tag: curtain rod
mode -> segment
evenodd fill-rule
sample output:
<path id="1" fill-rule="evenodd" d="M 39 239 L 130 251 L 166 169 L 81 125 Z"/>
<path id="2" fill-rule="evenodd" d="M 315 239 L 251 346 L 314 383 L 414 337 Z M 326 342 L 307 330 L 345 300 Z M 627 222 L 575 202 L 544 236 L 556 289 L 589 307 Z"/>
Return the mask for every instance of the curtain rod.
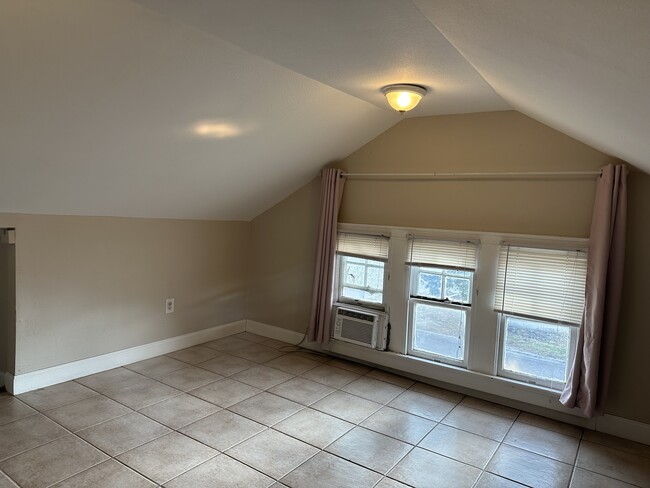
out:
<path id="1" fill-rule="evenodd" d="M 483 172 L 465 173 L 444 172 L 438 173 L 350 173 L 345 172 L 341 175 L 355 179 L 369 179 L 424 180 L 445 179 L 449 180 L 476 179 L 554 179 L 590 178 L 596 177 L 601 175 L 601 170 L 596 171 L 547 172 L 505 172 L 487 173 Z"/>

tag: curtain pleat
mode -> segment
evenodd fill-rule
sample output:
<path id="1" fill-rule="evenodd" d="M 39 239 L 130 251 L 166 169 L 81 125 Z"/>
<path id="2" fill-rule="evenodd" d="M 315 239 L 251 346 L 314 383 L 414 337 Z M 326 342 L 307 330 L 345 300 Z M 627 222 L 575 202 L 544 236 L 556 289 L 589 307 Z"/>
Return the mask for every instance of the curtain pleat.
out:
<path id="1" fill-rule="evenodd" d="M 321 209 L 317 250 L 309 329 L 308 330 L 308 340 L 323 343 L 329 342 L 330 336 L 330 320 L 332 308 L 332 291 L 333 287 L 337 232 L 338 215 L 345 182 L 345 178 L 342 174 L 342 170 L 334 169 L 326 169 L 322 172 L 321 195 Z"/>
<path id="2" fill-rule="evenodd" d="M 579 332 L 576 354 L 565 388 L 560 397 L 560 402 L 568 407 L 581 409 L 586 416 L 593 417 L 596 413 L 603 415 L 608 391 L 621 298 L 625 249 L 627 194 L 626 186 L 627 168 L 623 165 L 615 165 L 610 164 L 602 169 L 602 173 L 597 183 L 590 238 L 585 295 L 585 309 Z"/>

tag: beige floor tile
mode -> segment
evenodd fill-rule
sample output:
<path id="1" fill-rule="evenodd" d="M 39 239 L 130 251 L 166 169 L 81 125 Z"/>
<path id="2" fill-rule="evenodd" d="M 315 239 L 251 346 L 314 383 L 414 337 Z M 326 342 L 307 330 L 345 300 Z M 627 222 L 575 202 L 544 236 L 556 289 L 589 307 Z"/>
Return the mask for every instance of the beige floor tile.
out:
<path id="1" fill-rule="evenodd" d="M 335 391 L 335 389 L 325 385 L 300 377 L 296 377 L 286 382 L 269 389 L 269 392 L 305 405 L 310 405 Z"/>
<path id="2" fill-rule="evenodd" d="M 227 410 L 223 410 L 180 429 L 180 432 L 220 451 L 224 451 L 268 428 L 263 425 L 241 416 Z"/>
<path id="3" fill-rule="evenodd" d="M 245 384 L 228 378 L 223 379 L 209 384 L 205 386 L 190 391 L 189 393 L 200 398 L 223 408 L 226 408 L 248 398 L 260 393 L 260 389 Z"/>
<path id="4" fill-rule="evenodd" d="M 485 467 L 499 446 L 499 443 L 490 439 L 444 425 L 439 423 L 420 443 L 419 447 L 423 448 L 476 467 L 482 469 Z"/>
<path id="5" fill-rule="evenodd" d="M 131 412 L 132 410 L 119 403 L 103 395 L 97 395 L 75 403 L 47 411 L 45 415 L 66 428 L 74 432 L 84 428 L 92 426 Z"/>
<path id="6" fill-rule="evenodd" d="M 295 355 L 313 360 L 323 364 L 328 362 L 332 358 L 328 354 L 324 353 L 313 352 L 306 349 L 302 349 L 291 353 Z"/>
<path id="7" fill-rule="evenodd" d="M 0 399 L 0 426 L 29 416 L 37 413 L 38 412 L 14 396 L 2 396 Z"/>
<path id="8" fill-rule="evenodd" d="M 148 488 L 157 486 L 154 483 L 120 463 L 112 459 L 106 461 L 78 474 L 56 484 L 53 488 Z"/>
<path id="9" fill-rule="evenodd" d="M 228 455 L 268 475 L 275 479 L 279 479 L 300 465 L 319 451 L 314 447 L 281 433 L 269 429 L 247 440 L 227 451 Z"/>
<path id="10" fill-rule="evenodd" d="M 257 365 L 231 376 L 232 379 L 242 382 L 261 389 L 269 389 L 294 377 L 294 375 L 265 365 Z"/>
<path id="11" fill-rule="evenodd" d="M 374 369 L 366 374 L 366 376 L 372 378 L 387 382 L 405 388 L 409 388 L 417 382 L 409 378 L 382 370 L 378 369 Z"/>
<path id="12" fill-rule="evenodd" d="M 246 347 L 252 343 L 250 342 L 233 336 L 229 336 L 220 339 L 203 344 L 201 345 L 217 350 L 230 353 L 229 352 Z"/>
<path id="13" fill-rule="evenodd" d="M 574 471 L 570 486 L 570 488 L 632 488 L 636 485 L 633 485 L 617 480 L 589 471 L 577 467 Z"/>
<path id="14" fill-rule="evenodd" d="M 360 377 L 360 375 L 356 373 L 327 365 L 321 365 L 302 374 L 303 377 L 322 384 L 335 388 L 340 388 Z"/>
<path id="15" fill-rule="evenodd" d="M 222 408 L 191 395 L 183 394 L 152 405 L 140 410 L 139 412 L 175 430 L 215 413 Z"/>
<path id="16" fill-rule="evenodd" d="M 51 420 L 41 414 L 37 414 L 0 426 L 0 460 L 2 460 L 59 438 L 69 434 L 66 430 Z"/>
<path id="17" fill-rule="evenodd" d="M 122 389 L 110 390 L 104 394 L 114 400 L 127 406 L 132 409 L 137 410 L 182 393 L 181 391 L 159 382 L 152 379 L 148 379 L 135 385 Z"/>
<path id="18" fill-rule="evenodd" d="M 495 403 L 473 397 L 467 396 L 459 403 L 465 407 L 472 408 L 506 418 L 514 421 L 518 416 L 520 411 L 512 408 Z"/>
<path id="19" fill-rule="evenodd" d="M 257 363 L 264 363 L 286 354 L 275 349 L 259 344 L 249 342 L 248 346 L 240 348 L 231 352 L 231 354 Z"/>
<path id="20" fill-rule="evenodd" d="M 209 360 L 222 354 L 221 352 L 211 348 L 203 346 L 195 346 L 167 354 L 167 356 L 173 359 L 185 362 L 192 365 Z"/>
<path id="21" fill-rule="evenodd" d="M 0 488 L 19 488 L 11 479 L 7 477 L 4 473 L 0 472 Z"/>
<path id="22" fill-rule="evenodd" d="M 245 370 L 257 364 L 254 362 L 228 354 L 226 354 L 198 364 L 196 366 L 218 374 L 224 376 L 230 376 L 244 370 Z"/>
<path id="23" fill-rule="evenodd" d="M 389 476 L 416 488 L 471 488 L 481 473 L 480 470 L 462 463 L 416 447 L 390 471 Z"/>
<path id="24" fill-rule="evenodd" d="M 274 429 L 296 438 L 321 449 L 325 447 L 352 429 L 355 425 L 337 418 L 315 410 L 307 408 L 280 422 L 273 427 Z"/>
<path id="25" fill-rule="evenodd" d="M 360 397 L 380 403 L 386 404 L 406 390 L 404 388 L 372 378 L 363 376 L 344 386 L 342 390 Z"/>
<path id="26" fill-rule="evenodd" d="M 39 411 L 45 411 L 82 400 L 98 394 L 97 392 L 73 381 L 67 382 L 25 393 L 17 396 L 18 399 L 29 405 Z"/>
<path id="27" fill-rule="evenodd" d="M 282 348 L 295 347 L 297 347 L 289 343 L 281 341 L 274 339 L 268 339 L 260 343 L 268 347 L 271 347 L 278 350 Z"/>
<path id="28" fill-rule="evenodd" d="M 234 335 L 233 337 L 250 341 L 251 342 L 258 343 L 262 343 L 268 340 L 269 338 L 264 336 L 246 331 L 246 332 L 239 333 Z"/>
<path id="29" fill-rule="evenodd" d="M 286 355 L 276 358 L 266 363 L 266 365 L 295 375 L 298 375 L 315 368 L 322 364 L 311 359 L 298 356 L 294 354 L 286 354 Z"/>
<path id="30" fill-rule="evenodd" d="M 372 488 L 382 476 L 367 469 L 325 452 L 321 452 L 280 480 L 291 488 L 346 488 L 353 487 L 358 488 Z"/>
<path id="31" fill-rule="evenodd" d="M 69 435 L 9 459 L 0 464 L 0 468 L 23 488 L 36 488 L 47 487 L 102 462 L 109 458 L 105 454 L 73 435 Z"/>
<path id="32" fill-rule="evenodd" d="M 503 439 L 513 423 L 513 421 L 509 419 L 478 410 L 459 405 L 441 421 L 442 423 L 454 427 L 498 441 L 504 440 Z"/>
<path id="33" fill-rule="evenodd" d="M 126 368 L 151 378 L 155 378 L 169 373 L 173 371 L 187 367 L 187 363 L 165 356 L 160 356 L 126 365 Z"/>
<path id="34" fill-rule="evenodd" d="M 218 454 L 216 450 L 176 432 L 172 432 L 120 455 L 116 459 L 139 472 L 159 484 L 163 484 L 185 472 L 197 466 Z"/>
<path id="35" fill-rule="evenodd" d="M 425 394 L 407 390 L 389 403 L 388 406 L 435 421 L 439 421 L 447 415 L 456 405 L 455 403 Z"/>
<path id="36" fill-rule="evenodd" d="M 539 454 L 573 465 L 575 462 L 579 444 L 579 440 L 573 437 L 523 423 L 515 423 L 511 428 L 503 442 L 507 444 Z"/>
<path id="37" fill-rule="evenodd" d="M 526 486 L 488 472 L 483 472 L 483 473 L 474 488 L 522 488 Z"/>
<path id="38" fill-rule="evenodd" d="M 207 370 L 198 367 L 190 366 L 159 377 L 157 380 L 167 385 L 182 391 L 189 391 L 209 384 L 223 378 L 222 376 Z"/>
<path id="39" fill-rule="evenodd" d="M 572 472 L 572 466 L 537 454 L 506 445 L 501 445 L 487 467 L 487 471 L 500 476 L 526 485 L 553 488 L 564 488 L 568 486 Z"/>
<path id="40" fill-rule="evenodd" d="M 343 369 L 362 375 L 364 375 L 372 370 L 372 368 L 366 365 L 351 361 L 345 360 L 339 358 L 335 358 L 325 363 L 330 366 L 337 367 Z"/>
<path id="41" fill-rule="evenodd" d="M 315 409 L 342 419 L 352 423 L 357 424 L 363 421 L 382 407 L 382 405 L 341 391 L 337 391 L 311 405 L 311 408 Z"/>
<path id="42" fill-rule="evenodd" d="M 550 419 L 525 412 L 521 412 L 516 421 L 516 423 L 524 423 L 562 434 L 571 436 L 580 439 L 584 430 L 580 427 Z"/>
<path id="43" fill-rule="evenodd" d="M 76 382 L 102 393 L 112 390 L 119 389 L 123 389 L 141 383 L 145 378 L 140 374 L 125 368 L 121 367 L 91 375 L 75 380 Z"/>
<path id="44" fill-rule="evenodd" d="M 304 406 L 281 397 L 265 392 L 256 395 L 228 408 L 233 412 L 265 425 L 270 426 L 290 416 L 304 408 Z"/>
<path id="45" fill-rule="evenodd" d="M 644 444 L 617 437 L 588 429 L 584 429 L 584 433 L 583 440 L 613 448 L 632 454 L 648 458 L 650 458 L 650 445 Z"/>
<path id="46" fill-rule="evenodd" d="M 361 426 L 411 444 L 417 444 L 436 424 L 436 422 L 389 407 L 382 408 L 360 424 Z"/>
<path id="47" fill-rule="evenodd" d="M 326 451 L 382 474 L 386 474 L 414 447 L 408 444 L 361 427 L 356 427 L 328 446 Z"/>
<path id="48" fill-rule="evenodd" d="M 647 458 L 629 453 L 613 448 L 582 440 L 580 446 L 576 462 L 576 466 L 582 468 L 619 480 L 645 488 L 650 487 L 650 463 Z"/>
<path id="49" fill-rule="evenodd" d="M 422 393 L 451 402 L 457 404 L 464 398 L 464 395 L 446 389 L 423 383 L 419 382 L 414 384 L 410 388 L 410 390 L 415 392 Z"/>
<path id="50" fill-rule="evenodd" d="M 251 468 L 228 456 L 222 454 L 192 469 L 184 474 L 165 484 L 165 488 L 185 488 L 189 487 L 196 488 L 266 488 L 273 484 L 273 479 Z"/>
<path id="51" fill-rule="evenodd" d="M 98 425 L 77 432 L 78 435 L 111 456 L 116 456 L 126 451 L 141 445 L 170 432 L 169 428 L 158 423 L 141 414 L 135 412 L 124 416 L 119 417 Z"/>
<path id="52" fill-rule="evenodd" d="M 386 477 L 380 481 L 376 486 L 375 488 L 410 488 L 406 485 L 402 483 L 392 479 Z"/>

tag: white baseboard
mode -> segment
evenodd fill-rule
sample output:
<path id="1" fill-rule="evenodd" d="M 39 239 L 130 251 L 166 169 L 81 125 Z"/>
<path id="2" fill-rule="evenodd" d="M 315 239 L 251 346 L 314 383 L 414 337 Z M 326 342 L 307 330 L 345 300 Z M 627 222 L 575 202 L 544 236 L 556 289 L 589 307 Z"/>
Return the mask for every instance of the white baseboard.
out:
<path id="1" fill-rule="evenodd" d="M 596 417 L 596 426 L 595 430 L 608 434 L 638 442 L 650 445 L 650 424 L 640 422 L 616 416 L 606 414 L 601 417 Z"/>
<path id="2" fill-rule="evenodd" d="M 298 344 L 305 338 L 305 334 L 274 326 L 250 320 L 246 320 L 246 331 L 265 336 L 273 339 L 278 340 L 292 344 Z"/>
<path id="3" fill-rule="evenodd" d="M 236 322 L 221 325 L 195 332 L 106 354 L 72 362 L 19 375 L 5 374 L 6 390 L 15 395 L 93 374 L 190 347 L 241 332 L 246 331 L 246 320 L 241 320 Z"/>
<path id="4" fill-rule="evenodd" d="M 619 437 L 650 445 L 650 424 L 644 423 L 610 415 L 589 419 L 572 413 L 558 403 L 555 394 L 550 395 L 542 391 L 527 391 L 511 381 L 497 382 L 494 377 L 464 371 L 466 377 L 459 382 L 459 377 L 453 370 L 443 367 L 434 377 L 431 373 L 432 368 L 430 363 L 393 353 L 379 351 L 338 341 L 326 349 L 317 343 L 303 343 L 303 347 L 322 352 L 326 350 L 336 355 L 340 355 L 398 373 L 400 373 L 441 386 L 451 386 L 454 390 L 466 393 L 471 390 L 473 396 L 482 391 L 488 395 L 487 399 L 533 413 Z M 274 339 L 296 344 L 303 338 L 303 334 L 247 319 L 246 330 Z"/>

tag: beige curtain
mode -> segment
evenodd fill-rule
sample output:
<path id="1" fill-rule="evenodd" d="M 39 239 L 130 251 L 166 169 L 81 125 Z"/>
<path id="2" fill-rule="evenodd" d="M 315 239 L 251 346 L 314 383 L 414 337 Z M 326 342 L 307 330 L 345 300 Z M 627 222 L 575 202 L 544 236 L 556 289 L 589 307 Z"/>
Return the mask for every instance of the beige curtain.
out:
<path id="1" fill-rule="evenodd" d="M 321 195 L 321 209 L 318 242 L 312 299 L 308 339 L 322 343 L 330 342 L 330 320 L 332 308 L 332 293 L 334 273 L 338 215 L 345 179 L 340 169 L 326 169 L 322 172 Z"/>
<path id="2" fill-rule="evenodd" d="M 623 165 L 615 165 L 610 164 L 602 169 L 602 173 L 597 183 L 590 238 L 585 296 L 585 308 L 582 322 L 579 332 L 576 354 L 568 380 L 560 398 L 561 403 L 568 407 L 581 409 L 586 416 L 593 417 L 596 413 L 603 415 L 609 384 L 621 297 L 625 247 L 627 197 L 626 186 L 627 168 Z"/>

